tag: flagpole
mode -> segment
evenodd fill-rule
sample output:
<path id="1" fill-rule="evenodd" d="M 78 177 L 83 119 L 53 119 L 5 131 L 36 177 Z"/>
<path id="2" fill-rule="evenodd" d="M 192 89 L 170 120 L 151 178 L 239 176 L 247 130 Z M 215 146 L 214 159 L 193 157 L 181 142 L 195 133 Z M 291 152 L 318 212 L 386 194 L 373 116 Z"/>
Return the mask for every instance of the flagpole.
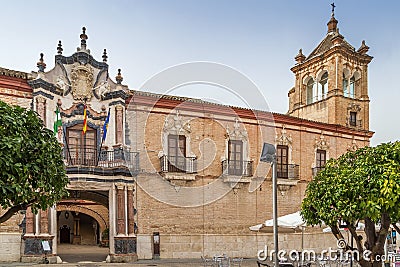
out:
<path id="1" fill-rule="evenodd" d="M 100 155 L 103 143 L 103 139 L 101 142 L 100 148 L 98 154 L 96 165 L 97 166 L 98 166 Z"/>
<path id="2" fill-rule="evenodd" d="M 99 162 L 99 161 L 102 148 L 102 146 L 105 140 L 105 132 L 106 131 L 107 131 L 108 124 L 107 126 L 108 122 L 109 123 L 110 109 L 112 108 L 109 108 L 107 116 L 105 122 L 103 126 L 103 134 L 100 147 L 98 154 L 96 165 L 97 167 Z M 104 127 L 106 127 L 105 131 L 104 130 Z"/>
<path id="3" fill-rule="evenodd" d="M 70 163 L 72 163 L 72 159 L 70 153 L 69 146 L 67 141 L 66 136 L 64 129 L 64 128 L 65 127 L 61 126 L 63 131 L 64 139 L 66 146 L 68 154 L 70 161 Z"/>

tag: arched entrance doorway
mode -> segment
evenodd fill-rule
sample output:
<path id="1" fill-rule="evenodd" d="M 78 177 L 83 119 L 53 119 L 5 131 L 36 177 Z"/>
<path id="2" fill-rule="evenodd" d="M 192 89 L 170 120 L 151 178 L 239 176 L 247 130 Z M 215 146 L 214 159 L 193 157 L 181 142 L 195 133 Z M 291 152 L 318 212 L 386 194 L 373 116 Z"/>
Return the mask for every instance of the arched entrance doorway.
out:
<path id="1" fill-rule="evenodd" d="M 57 232 L 58 254 L 63 261 L 69 263 L 85 261 L 100 262 L 105 261 L 109 252 L 108 243 L 103 239 L 107 238 L 103 233 L 107 232 L 109 227 L 108 191 L 70 191 L 70 198 L 61 200 L 57 205 Z"/>

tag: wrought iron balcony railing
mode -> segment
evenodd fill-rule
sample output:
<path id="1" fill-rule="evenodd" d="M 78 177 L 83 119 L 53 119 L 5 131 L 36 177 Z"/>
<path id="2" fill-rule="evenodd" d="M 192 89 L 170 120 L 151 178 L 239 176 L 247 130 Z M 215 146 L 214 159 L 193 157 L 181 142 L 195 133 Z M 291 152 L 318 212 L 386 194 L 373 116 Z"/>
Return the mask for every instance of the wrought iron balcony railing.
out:
<path id="1" fill-rule="evenodd" d="M 349 126 L 352 127 L 357 127 L 361 128 L 362 126 L 362 120 L 350 120 L 349 118 Z"/>
<path id="2" fill-rule="evenodd" d="M 277 178 L 286 179 L 299 179 L 299 165 L 295 164 L 277 164 Z"/>
<path id="3" fill-rule="evenodd" d="M 196 173 L 197 171 L 197 161 L 196 157 L 170 156 L 164 155 L 160 158 L 161 172 L 169 172 L 188 173 Z"/>
<path id="4" fill-rule="evenodd" d="M 253 161 L 239 161 L 229 160 L 225 160 L 223 161 L 222 162 L 222 171 L 223 175 L 229 175 L 240 176 L 249 177 L 253 175 Z"/>
<path id="5" fill-rule="evenodd" d="M 128 168 L 132 170 L 139 170 L 139 153 L 130 151 L 121 147 L 110 151 L 106 150 L 103 150 L 99 153 L 98 149 L 94 148 L 76 148 L 64 149 L 64 153 L 63 153 L 67 167 L 70 166 L 79 166 L 98 167 L 111 168 L 120 167 L 124 167 Z"/>

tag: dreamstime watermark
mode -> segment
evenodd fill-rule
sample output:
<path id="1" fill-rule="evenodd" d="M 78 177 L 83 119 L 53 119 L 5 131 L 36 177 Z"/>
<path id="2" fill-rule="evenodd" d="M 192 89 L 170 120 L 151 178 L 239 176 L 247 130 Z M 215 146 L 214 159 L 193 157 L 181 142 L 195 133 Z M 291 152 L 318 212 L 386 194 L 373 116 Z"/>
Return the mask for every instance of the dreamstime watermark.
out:
<path id="1" fill-rule="evenodd" d="M 147 194 L 161 202 L 174 206 L 185 207 L 197 207 L 211 203 L 221 198 L 232 190 L 239 181 L 225 179 L 224 172 L 231 170 L 229 164 L 229 152 L 228 143 L 231 139 L 242 143 L 241 172 L 250 171 L 253 177 L 247 189 L 251 192 L 257 189 L 262 183 L 269 171 L 270 164 L 260 163 L 254 158 L 252 150 L 259 149 L 254 145 L 262 146 L 263 142 L 274 143 L 276 133 L 273 115 L 269 111 L 267 101 L 256 85 L 246 75 L 231 67 L 221 64 L 210 62 L 190 62 L 168 68 L 153 76 L 142 85 L 137 92 L 137 97 L 133 97 L 127 108 L 128 112 L 134 112 L 133 116 L 127 115 L 127 123 L 136 129 L 135 135 L 139 137 L 134 148 L 140 151 L 141 165 L 145 167 L 143 178 L 137 179 L 137 183 Z M 202 100 L 175 96 L 181 94 L 183 89 L 190 86 L 197 87 L 199 91 L 203 90 L 203 86 L 208 86 L 224 98 L 234 97 L 243 103 L 244 109 L 238 109 L 217 101 L 205 91 Z M 215 175 L 215 170 L 220 170 L 221 162 L 224 167 L 221 175 L 205 181 L 201 179 Z M 255 111 L 255 107 L 262 107 L 263 112 Z M 176 141 L 169 138 L 172 136 L 179 137 Z M 190 187 L 186 185 L 186 181 L 191 181 Z M 140 97 L 145 100 L 140 103 Z M 250 163 L 255 165 L 248 167 Z"/>
<path id="2" fill-rule="evenodd" d="M 300 251 L 296 250 L 279 250 L 277 254 L 274 250 L 268 251 L 268 247 L 265 245 L 264 249 L 257 252 L 257 256 L 258 260 L 263 261 L 267 260 L 273 261 L 276 254 L 277 256 L 279 261 L 323 261 L 327 260 L 334 261 L 348 261 L 352 260 L 359 261 L 362 259 L 369 262 L 381 262 L 390 261 L 394 259 L 395 255 L 390 254 L 386 255 L 378 255 L 372 256 L 372 252 L 369 250 L 365 250 L 361 253 L 357 250 L 344 250 L 347 246 L 346 241 L 340 238 L 337 242 L 337 248 L 330 247 L 319 252 L 317 252 L 314 250 L 304 250 Z"/>

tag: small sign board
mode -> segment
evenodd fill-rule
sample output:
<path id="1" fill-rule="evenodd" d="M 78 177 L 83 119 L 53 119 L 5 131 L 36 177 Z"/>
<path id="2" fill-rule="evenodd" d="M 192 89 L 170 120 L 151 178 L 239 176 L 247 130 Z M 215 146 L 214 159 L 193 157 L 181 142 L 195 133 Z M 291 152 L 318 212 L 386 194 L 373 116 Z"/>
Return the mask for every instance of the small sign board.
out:
<path id="1" fill-rule="evenodd" d="M 51 250 L 50 246 L 49 241 L 43 241 L 45 240 L 41 241 L 42 245 L 44 251 L 51 251 Z"/>

